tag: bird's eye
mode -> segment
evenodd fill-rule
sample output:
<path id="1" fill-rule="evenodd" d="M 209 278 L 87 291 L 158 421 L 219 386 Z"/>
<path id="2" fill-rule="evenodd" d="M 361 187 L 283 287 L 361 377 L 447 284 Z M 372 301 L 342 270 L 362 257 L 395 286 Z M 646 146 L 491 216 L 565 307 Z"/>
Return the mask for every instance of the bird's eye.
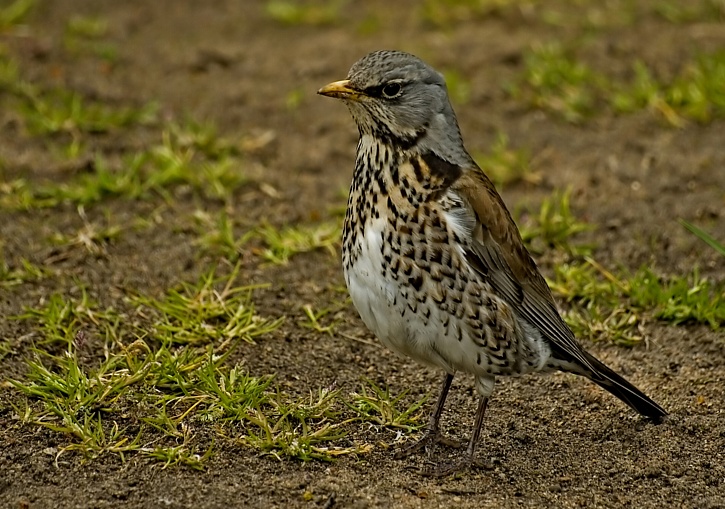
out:
<path id="1" fill-rule="evenodd" d="M 400 92 L 402 87 L 401 87 L 400 83 L 389 83 L 383 87 L 382 92 L 383 96 L 387 98 L 393 98 L 397 96 Z"/>

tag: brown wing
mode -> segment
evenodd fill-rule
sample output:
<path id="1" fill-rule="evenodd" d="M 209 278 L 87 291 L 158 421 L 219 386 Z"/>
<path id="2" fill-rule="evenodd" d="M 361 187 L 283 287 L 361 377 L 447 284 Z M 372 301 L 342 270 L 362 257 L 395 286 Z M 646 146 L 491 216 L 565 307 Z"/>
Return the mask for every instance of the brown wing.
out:
<path id="1" fill-rule="evenodd" d="M 517 311 L 519 315 L 536 328 L 550 341 L 553 348 L 572 357 L 590 369 L 594 368 L 576 340 L 573 333 L 560 316 L 548 286 L 526 248 L 511 216 L 489 178 L 479 168 L 475 167 L 464 171 L 449 189 L 459 196 L 476 220 L 472 234 L 474 242 L 467 253 L 468 261 L 492 286 L 497 293 Z"/>
<path id="2" fill-rule="evenodd" d="M 465 169 L 447 162 L 432 153 L 421 157 L 422 163 L 433 175 L 439 175 L 435 194 L 440 196 L 446 191 L 454 193 L 460 205 L 455 210 L 464 228 L 469 231 L 473 241 L 466 253 L 469 262 L 493 288 L 499 296 L 513 307 L 518 315 L 540 331 L 543 337 L 547 338 L 554 354 L 560 359 L 578 364 L 583 374 L 622 400 L 643 415 L 657 419 L 667 414 L 665 410 L 626 380 L 581 348 L 570 329 L 559 315 L 549 288 L 524 245 L 517 228 L 505 205 L 487 176 L 473 163 Z"/>

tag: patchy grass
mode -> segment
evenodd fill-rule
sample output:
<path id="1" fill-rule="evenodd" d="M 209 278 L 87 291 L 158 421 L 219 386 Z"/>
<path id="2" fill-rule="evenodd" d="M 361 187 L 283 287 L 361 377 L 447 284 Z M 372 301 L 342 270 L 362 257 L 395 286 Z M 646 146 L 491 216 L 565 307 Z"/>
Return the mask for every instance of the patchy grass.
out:
<path id="1" fill-rule="evenodd" d="M 16 96 L 22 100 L 20 110 L 25 121 L 25 125 L 32 134 L 38 136 L 60 134 L 74 135 L 107 133 L 113 130 L 136 125 L 148 125 L 157 121 L 158 105 L 153 102 L 139 108 L 122 105 L 113 106 L 107 101 L 88 100 L 75 91 L 61 88 L 49 89 L 42 89 L 30 83 L 20 82 L 15 89 Z"/>
<path id="2" fill-rule="evenodd" d="M 672 325 L 701 324 L 716 330 L 725 325 L 725 285 L 701 277 L 697 269 L 687 275 L 659 275 L 652 268 L 644 267 L 632 273 L 624 271 L 614 274 L 590 257 L 594 246 L 572 243 L 574 235 L 591 227 L 578 221 L 571 213 L 569 203 L 570 191 L 555 193 L 543 202 L 538 214 L 527 216 L 520 223 L 523 238 L 532 252 L 541 253 L 553 250 L 566 254 L 568 262 L 554 264 L 554 278 L 548 281 L 553 293 L 572 306 L 563 315 L 578 337 L 599 340 L 605 339 L 621 345 L 631 346 L 645 338 L 643 326 L 648 322 L 661 321 Z M 718 252 L 725 255 L 724 247 L 705 232 L 683 221 L 684 225 Z"/>
<path id="3" fill-rule="evenodd" d="M 0 208 L 27 209 L 57 206 L 64 203 L 87 205 L 109 198 L 138 199 L 156 193 L 170 201 L 172 191 L 190 189 L 206 198 L 227 200 L 247 181 L 240 169 L 240 147 L 219 136 L 214 126 L 189 120 L 181 123 L 169 122 L 162 124 L 158 137 L 149 136 L 149 130 L 159 123 L 157 103 L 151 103 L 138 107 L 98 100 L 90 100 L 74 90 L 45 87 L 22 80 L 16 62 L 0 52 L 0 86 L 9 92 L 10 106 L 18 111 L 29 134 L 44 140 L 49 151 L 66 164 L 72 164 L 82 170 L 61 181 L 30 181 L 22 178 L 0 183 Z M 144 147 L 112 150 L 98 143 L 103 137 L 121 131 L 131 133 L 142 130 L 146 139 L 155 140 Z"/>
<path id="4" fill-rule="evenodd" d="M 643 327 L 645 320 L 641 314 L 621 307 L 611 308 L 594 305 L 590 305 L 584 308 L 575 307 L 563 313 L 564 319 L 578 338 L 593 341 L 608 341 L 620 346 L 632 347 L 645 339 L 645 333 Z"/>
<path id="5" fill-rule="evenodd" d="M 522 238 L 532 252 L 540 254 L 551 249 L 556 249 L 572 255 L 581 255 L 591 253 L 592 246 L 577 244 L 573 244 L 570 239 L 578 233 L 592 229 L 593 226 L 577 220 L 571 211 L 570 205 L 571 189 L 563 191 L 556 191 L 551 196 L 544 199 L 537 213 L 524 215 L 519 224 Z"/>
<path id="6" fill-rule="evenodd" d="M 256 234 L 266 246 L 260 253 L 263 259 L 274 264 L 286 264 L 293 255 L 320 249 L 324 249 L 334 256 L 341 237 L 341 224 L 337 221 L 331 221 L 309 226 L 285 226 L 279 229 L 269 225 L 264 225 L 257 228 Z"/>
<path id="7" fill-rule="evenodd" d="M 15 319 L 34 323 L 40 339 L 27 362 L 25 376 L 9 382 L 27 399 L 15 408 L 25 422 L 44 426 L 64 436 L 68 443 L 60 448 L 58 455 L 73 450 L 89 458 L 108 453 L 123 455 L 137 453 L 158 460 L 166 466 L 178 464 L 200 469 L 211 454 L 213 446 L 196 438 L 199 426 L 241 426 L 244 441 L 266 452 L 303 459 L 330 459 L 338 455 L 363 450 L 327 445 L 341 436 L 340 424 L 330 423 L 338 392 L 322 392 L 314 398 L 292 398 L 276 389 L 270 376 L 254 377 L 239 365 L 229 366 L 226 362 L 238 341 L 253 341 L 273 331 L 281 321 L 257 317 L 250 297 L 251 287 L 237 285 L 238 266 L 227 276 L 216 277 L 213 270 L 203 275 L 198 283 L 185 285 L 160 299 L 136 296 L 129 300 L 134 307 L 132 326 L 127 316 L 111 310 L 101 311 L 81 287 L 76 298 L 54 295 L 40 307 L 29 309 Z M 101 361 L 85 361 L 90 341 L 97 342 L 97 331 L 110 330 L 103 349 L 92 348 Z M 64 352 L 54 355 L 45 345 L 61 342 Z M 220 427 L 217 436 L 225 437 Z"/>
<path id="8" fill-rule="evenodd" d="M 102 334 L 107 338 L 118 339 L 121 316 L 113 308 L 100 309 L 99 305 L 89 296 L 85 287 L 77 283 L 69 294 L 54 293 L 41 301 L 37 307 L 26 306 L 22 314 L 10 318 L 17 320 L 27 321 L 34 324 L 41 345 L 50 345 L 55 344 L 68 345 L 72 343 L 79 330 L 88 329 Z"/>
<path id="9" fill-rule="evenodd" d="M 621 85 L 619 90 L 614 93 L 610 101 L 615 111 L 622 113 L 628 113 L 643 109 L 651 109 L 659 112 L 673 125 L 682 126 L 682 120 L 674 110 L 667 102 L 662 85 L 654 79 L 650 71 L 643 62 L 638 61 L 634 63 L 634 79 L 627 85 Z"/>
<path id="10" fill-rule="evenodd" d="M 460 73 L 453 69 L 447 69 L 442 71 L 444 76 L 450 99 L 454 104 L 461 105 L 467 104 L 470 100 L 471 88 L 470 82 Z"/>
<path id="11" fill-rule="evenodd" d="M 619 90 L 610 100 L 616 112 L 629 112 L 647 108 L 657 111 L 673 126 L 682 127 L 686 118 L 703 123 L 725 116 L 725 93 L 721 84 L 725 78 L 725 51 L 711 54 L 703 54 L 687 64 L 671 82 L 660 82 L 642 62 L 636 62 L 634 68 L 635 78 L 631 84 L 624 86 L 620 85 Z"/>
<path id="12" fill-rule="evenodd" d="M 348 423 L 339 419 L 338 401 L 339 391 L 321 388 L 317 393 L 311 393 L 307 399 L 289 401 L 281 392 L 268 400 L 270 412 L 266 413 L 259 411 L 249 413 L 248 421 L 255 426 L 249 428 L 243 440 L 254 447 L 279 459 L 283 456 L 291 457 L 306 461 L 314 459 L 329 461 L 340 455 L 365 453 L 371 446 L 362 446 L 342 447 L 331 444 L 345 436 L 341 427 Z"/>
<path id="13" fill-rule="evenodd" d="M 524 71 L 516 83 L 508 87 L 509 93 L 516 99 L 526 103 L 533 107 L 549 111 L 573 123 L 581 122 L 596 113 L 610 109 L 616 113 L 629 113 L 649 109 L 662 116 L 671 126 L 682 127 L 687 119 L 707 124 L 715 119 L 725 117 L 725 92 L 721 84 L 725 78 L 725 52 L 704 53 L 687 62 L 671 80 L 665 81 L 656 78 L 652 70 L 642 61 L 634 61 L 630 81 L 617 80 L 596 71 L 577 59 L 573 51 L 567 51 L 561 44 L 551 43 L 532 47 L 524 56 Z"/>
<path id="14" fill-rule="evenodd" d="M 161 426 L 150 424 L 160 422 L 159 415 L 165 415 L 168 406 L 179 407 L 187 403 L 185 393 L 193 400 L 190 391 L 198 380 L 197 371 L 207 369 L 208 362 L 217 362 L 203 353 L 194 355 L 187 348 L 173 351 L 165 344 L 155 351 L 139 340 L 123 351 L 109 356 L 97 367 L 86 367 L 80 363 L 77 352 L 80 341 L 72 342 L 65 354 L 54 356 L 37 350 L 35 358 L 28 361 L 26 379 L 10 381 L 28 400 L 25 410 L 19 413 L 29 422 L 46 427 L 67 437 L 70 443 L 60 448 L 59 455 L 68 451 L 76 451 L 89 458 L 108 453 L 123 455 L 133 452 L 144 454 L 169 464 L 177 463 L 195 466 L 203 456 L 195 458 L 189 443 L 190 436 L 184 422 L 180 422 L 180 432 L 173 423 L 176 414 L 165 422 L 172 423 L 161 436 L 152 437 L 149 430 L 159 430 Z M 123 427 L 118 423 L 130 421 L 124 410 L 129 403 L 137 406 L 131 420 L 137 432 L 132 432 L 129 425 Z M 167 437 L 181 438 L 183 447 L 176 444 L 170 447 L 153 444 Z M 148 417 L 142 417 L 141 413 L 148 413 Z"/>
<path id="15" fill-rule="evenodd" d="M 519 82 L 507 88 L 513 97 L 528 104 L 533 107 L 550 111 L 573 123 L 580 122 L 594 113 L 597 99 L 597 92 L 604 79 L 583 63 L 578 61 L 573 54 L 558 43 L 534 45 L 524 56 L 524 70 Z"/>
<path id="16" fill-rule="evenodd" d="M 74 15 L 70 17 L 66 24 L 66 28 L 63 40 L 65 49 L 73 54 L 77 54 L 89 52 L 111 64 L 115 63 L 118 59 L 118 48 L 116 44 L 108 41 L 104 38 L 108 35 L 109 29 L 109 21 L 105 18 Z"/>
<path id="17" fill-rule="evenodd" d="M 275 319 L 261 318 L 256 314 L 251 298 L 251 291 L 258 287 L 237 285 L 240 267 L 238 264 L 229 275 L 218 277 L 213 269 L 204 274 L 196 284 L 183 283 L 180 289 L 169 290 L 165 296 L 160 299 L 143 296 L 135 296 L 132 300 L 137 307 L 136 312 L 153 321 L 153 336 L 173 344 L 202 344 L 221 341 L 223 346 L 239 339 L 250 342 L 274 330 L 281 324 L 283 318 Z"/>
<path id="18" fill-rule="evenodd" d="M 231 261 L 238 259 L 241 253 L 242 247 L 257 241 L 259 242 L 250 248 L 252 252 L 267 262 L 279 265 L 287 264 L 292 257 L 298 254 L 323 249 L 334 255 L 340 242 L 341 226 L 337 219 L 312 225 L 289 225 L 278 228 L 269 224 L 264 224 L 237 236 L 234 221 L 225 210 L 215 218 L 202 211 L 197 211 L 194 216 L 197 222 L 197 229 L 199 236 L 195 242 L 206 253 L 222 256 Z"/>
<path id="19" fill-rule="evenodd" d="M 29 282 L 37 282 L 53 275 L 52 269 L 36 265 L 26 259 L 21 258 L 16 265 L 12 265 L 3 257 L 0 261 L 0 288 L 8 288 L 20 285 Z"/>
<path id="20" fill-rule="evenodd" d="M 202 455 L 191 451 L 188 444 L 190 438 L 187 433 L 184 437 L 184 441 L 181 445 L 157 446 L 150 450 L 142 450 L 146 455 L 163 463 L 162 469 L 164 469 L 170 466 L 181 465 L 198 470 L 203 470 L 205 462 L 211 457 L 213 450 L 213 446 L 209 447 L 206 452 Z"/>
<path id="21" fill-rule="evenodd" d="M 184 284 L 159 299 L 135 295 L 126 301 L 130 309 L 122 313 L 111 309 L 101 310 L 82 287 L 77 288 L 74 296 L 55 294 L 49 300 L 15 318 L 35 325 L 37 342 L 27 359 L 23 377 L 9 381 L 18 396 L 12 404 L 18 417 L 28 425 L 42 426 L 63 437 L 56 456 L 74 452 L 88 459 L 107 454 L 147 457 L 163 465 L 202 469 L 220 443 L 228 446 L 238 441 L 277 458 L 330 461 L 341 455 L 367 453 L 373 445 L 352 443 L 345 437 L 347 427 L 355 422 L 368 422 L 383 428 L 408 431 L 420 428 L 424 398 L 409 403 L 405 393 L 397 395 L 366 380 L 358 391 L 345 395 L 333 388 L 323 388 L 304 396 L 290 396 L 268 375 L 254 375 L 241 365 L 228 362 L 238 342 L 259 340 L 274 330 L 281 321 L 256 316 L 251 298 L 252 287 L 237 285 L 240 267 L 236 266 L 227 276 L 217 277 L 214 270 L 207 271 L 195 284 Z M 313 325 L 335 309 L 313 313 L 309 307 Z M 0 356 L 6 356 L 7 345 L 2 344 Z"/>
<path id="22" fill-rule="evenodd" d="M 180 465 L 200 469 L 212 454 L 213 445 L 196 438 L 201 426 L 212 431 L 217 440 L 227 440 L 232 426 L 242 442 L 277 458 L 288 457 L 304 460 L 331 460 L 340 455 L 368 452 L 371 445 L 336 445 L 344 436 L 344 426 L 356 419 L 342 419 L 340 412 L 346 408 L 339 391 L 323 389 L 306 397 L 291 397 L 278 389 L 271 376 L 255 377 L 237 365 L 230 367 L 225 363 L 232 349 L 224 351 L 210 347 L 201 349 L 188 345 L 177 348 L 164 341 L 158 347 L 139 339 L 108 356 L 96 367 L 84 366 L 77 351 L 82 348 L 82 334 L 78 334 L 65 353 L 55 356 L 37 349 L 27 364 L 27 374 L 24 379 L 9 381 L 27 400 L 14 409 L 26 423 L 42 426 L 64 436 L 69 443 L 60 447 L 57 456 L 74 450 L 88 459 L 109 453 L 118 455 L 139 454 L 160 462 L 165 466 Z"/>
<path id="23" fill-rule="evenodd" d="M 108 32 L 108 19 L 97 17 L 76 16 L 71 16 L 66 25 L 66 33 L 73 36 L 88 39 L 96 39 L 106 36 Z"/>
<path id="24" fill-rule="evenodd" d="M 334 334 L 336 325 L 344 320 L 344 311 L 349 307 L 351 300 L 347 293 L 347 289 L 341 289 L 345 296 L 342 300 L 322 309 L 314 309 L 310 304 L 306 304 L 301 307 L 307 319 L 299 322 L 300 326 L 310 329 L 318 333 L 332 336 Z"/>
<path id="25" fill-rule="evenodd" d="M 682 69 L 680 73 L 666 89 L 667 102 L 682 115 L 702 123 L 707 123 L 716 118 L 722 118 L 725 114 L 725 90 L 722 85 L 725 79 L 725 51 L 720 51 L 713 53 L 699 55 L 694 62 L 690 62 Z"/>
<path id="26" fill-rule="evenodd" d="M 410 432 L 426 426 L 425 412 L 422 408 L 428 398 L 428 395 L 409 404 L 405 403 L 407 396 L 407 391 L 396 396 L 391 395 L 389 387 L 382 388 L 370 380 L 364 379 L 359 392 L 352 393 L 346 404 L 357 415 L 357 419 L 363 422 L 371 423 L 379 427 Z"/>
<path id="27" fill-rule="evenodd" d="M 165 127 L 168 132 L 168 136 L 175 141 L 178 146 L 193 150 L 193 151 L 202 155 L 209 160 L 218 161 L 241 155 L 240 143 L 235 142 L 220 135 L 217 126 L 210 121 L 200 122 L 192 118 L 187 118 L 182 122 L 173 122 L 166 125 Z"/>
<path id="28" fill-rule="evenodd" d="M 267 0 L 265 4 L 265 9 L 268 16 L 272 19 L 280 23 L 287 25 L 298 25 L 321 26 L 335 24 L 341 19 L 341 11 L 348 0 L 307 0 L 303 1 L 283 0 Z"/>
<path id="29" fill-rule="evenodd" d="M 223 209 L 215 219 L 208 213 L 198 209 L 193 215 L 198 236 L 194 243 L 205 253 L 217 256 L 221 256 L 232 262 L 236 261 L 242 254 L 242 248 L 250 238 L 254 236 L 254 232 L 250 232 L 239 237 L 235 237 L 235 220 Z"/>
<path id="30" fill-rule="evenodd" d="M 64 234 L 59 232 L 51 236 L 51 243 L 67 248 L 73 248 L 80 247 L 89 253 L 98 256 L 106 254 L 106 246 L 118 238 L 121 234 L 123 230 L 122 226 L 111 223 L 110 215 L 106 215 L 106 224 L 104 225 L 89 222 L 86 218 L 83 207 L 79 207 L 79 212 L 83 220 L 84 224 L 75 234 L 71 235 Z"/>
<path id="31" fill-rule="evenodd" d="M 138 199 L 147 197 L 154 193 L 171 200 L 170 191 L 182 187 L 187 187 L 208 198 L 217 199 L 227 199 L 247 181 L 239 167 L 240 162 L 237 158 L 225 155 L 210 157 L 208 151 L 223 150 L 215 146 L 198 146 L 199 139 L 180 127 L 172 125 L 163 130 L 161 142 L 141 152 L 126 154 L 120 162 L 113 162 L 100 155 L 90 162 L 88 171 L 64 182 L 46 182 L 42 184 L 33 183 L 21 178 L 0 185 L 0 208 L 25 209 L 55 207 L 61 204 L 89 205 L 107 198 Z"/>
<path id="32" fill-rule="evenodd" d="M 652 269 L 646 267 L 639 270 L 625 281 L 625 286 L 627 294 L 633 305 L 642 309 L 649 309 L 653 310 L 654 317 L 674 325 L 696 323 L 709 325 L 713 330 L 719 329 L 725 322 L 725 288 L 707 279 L 701 277 L 697 268 L 688 276 L 674 276 L 664 277 L 656 274 Z"/>
<path id="33" fill-rule="evenodd" d="M 227 198 L 247 180 L 238 168 L 239 160 L 232 157 L 219 145 L 199 137 L 199 133 L 195 131 L 188 132 L 181 128 L 173 126 L 163 132 L 161 144 L 154 146 L 140 157 L 140 167 L 145 170 L 143 183 L 146 188 L 161 192 L 170 187 L 185 185 L 201 192 L 205 197 L 221 199 Z M 203 140 L 206 144 L 200 145 Z"/>
<path id="34" fill-rule="evenodd" d="M 725 4 L 720 0 L 703 0 L 688 2 L 682 2 L 675 0 L 658 1 L 654 5 L 654 12 L 671 23 L 681 24 L 699 22 L 721 22 L 725 20 Z"/>
<path id="35" fill-rule="evenodd" d="M 577 27 L 587 33 L 615 27 L 621 27 L 630 26 L 636 22 L 638 13 L 637 3 L 629 0 L 610 0 L 606 3 L 585 1 L 559 3 L 559 6 L 551 2 L 538 2 L 534 7 L 538 13 L 536 17 L 548 25 L 565 28 Z"/>
<path id="36" fill-rule="evenodd" d="M 716 330 L 725 325 L 725 286 L 702 278 L 697 270 L 686 276 L 660 276 L 647 266 L 633 273 L 614 274 L 587 256 L 584 264 L 564 264 L 556 266 L 554 279 L 548 282 L 553 292 L 567 302 L 574 305 L 572 310 L 564 314 L 565 318 L 579 336 L 594 339 L 605 339 L 629 346 L 643 338 L 641 325 L 649 321 L 658 320 L 672 325 L 691 324 L 704 324 Z"/>
<path id="37" fill-rule="evenodd" d="M 517 6 L 530 3 L 520 0 L 425 0 L 420 4 L 418 14 L 422 21 L 433 26 L 446 29 L 454 26 L 458 23 L 479 19 L 498 14 Z"/>
<path id="38" fill-rule="evenodd" d="M 495 142 L 491 147 L 489 153 L 474 154 L 474 158 L 477 163 L 498 187 L 521 182 L 536 184 L 540 182 L 541 175 L 532 171 L 529 164 L 530 158 L 527 150 L 510 148 L 508 136 L 504 132 L 499 132 Z"/>

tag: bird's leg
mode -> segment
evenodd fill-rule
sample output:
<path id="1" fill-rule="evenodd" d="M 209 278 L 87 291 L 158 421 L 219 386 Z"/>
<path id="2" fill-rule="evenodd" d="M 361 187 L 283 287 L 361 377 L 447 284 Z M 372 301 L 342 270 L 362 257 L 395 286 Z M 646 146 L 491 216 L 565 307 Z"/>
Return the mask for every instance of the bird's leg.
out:
<path id="1" fill-rule="evenodd" d="M 443 436 L 439 428 L 439 423 L 443 409 L 454 375 L 447 373 L 442 387 L 435 407 L 431 415 L 427 429 L 423 437 L 417 441 L 399 450 L 394 456 L 395 460 L 407 457 L 428 445 L 438 443 L 453 447 L 460 447 L 459 443 Z"/>
<path id="2" fill-rule="evenodd" d="M 473 431 L 465 455 L 460 459 L 453 463 L 445 465 L 438 465 L 435 469 L 425 472 L 425 475 L 436 477 L 443 477 L 469 467 L 474 463 L 474 458 L 475 448 L 479 438 L 489 397 L 485 396 L 480 399 L 477 411 Z"/>

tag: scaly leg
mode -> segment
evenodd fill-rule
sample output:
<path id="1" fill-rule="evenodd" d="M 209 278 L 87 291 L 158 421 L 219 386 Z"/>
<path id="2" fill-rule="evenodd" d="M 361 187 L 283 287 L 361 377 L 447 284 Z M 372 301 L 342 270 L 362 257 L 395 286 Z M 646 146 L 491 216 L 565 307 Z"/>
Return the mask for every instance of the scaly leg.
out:
<path id="1" fill-rule="evenodd" d="M 443 436 L 439 428 L 439 423 L 443 409 L 453 378 L 454 374 L 446 374 L 446 376 L 434 410 L 431 415 L 426 433 L 421 439 L 403 448 L 394 454 L 394 459 L 401 459 L 409 456 L 428 445 L 439 443 L 453 447 L 460 447 L 459 443 Z"/>
<path id="2" fill-rule="evenodd" d="M 474 454 L 476 445 L 479 438 L 488 401 L 488 397 L 482 397 L 479 402 L 472 435 L 469 442 L 465 455 L 460 459 L 453 463 L 445 465 L 438 465 L 435 469 L 425 472 L 425 475 L 436 477 L 443 477 L 469 467 L 474 463 Z"/>

